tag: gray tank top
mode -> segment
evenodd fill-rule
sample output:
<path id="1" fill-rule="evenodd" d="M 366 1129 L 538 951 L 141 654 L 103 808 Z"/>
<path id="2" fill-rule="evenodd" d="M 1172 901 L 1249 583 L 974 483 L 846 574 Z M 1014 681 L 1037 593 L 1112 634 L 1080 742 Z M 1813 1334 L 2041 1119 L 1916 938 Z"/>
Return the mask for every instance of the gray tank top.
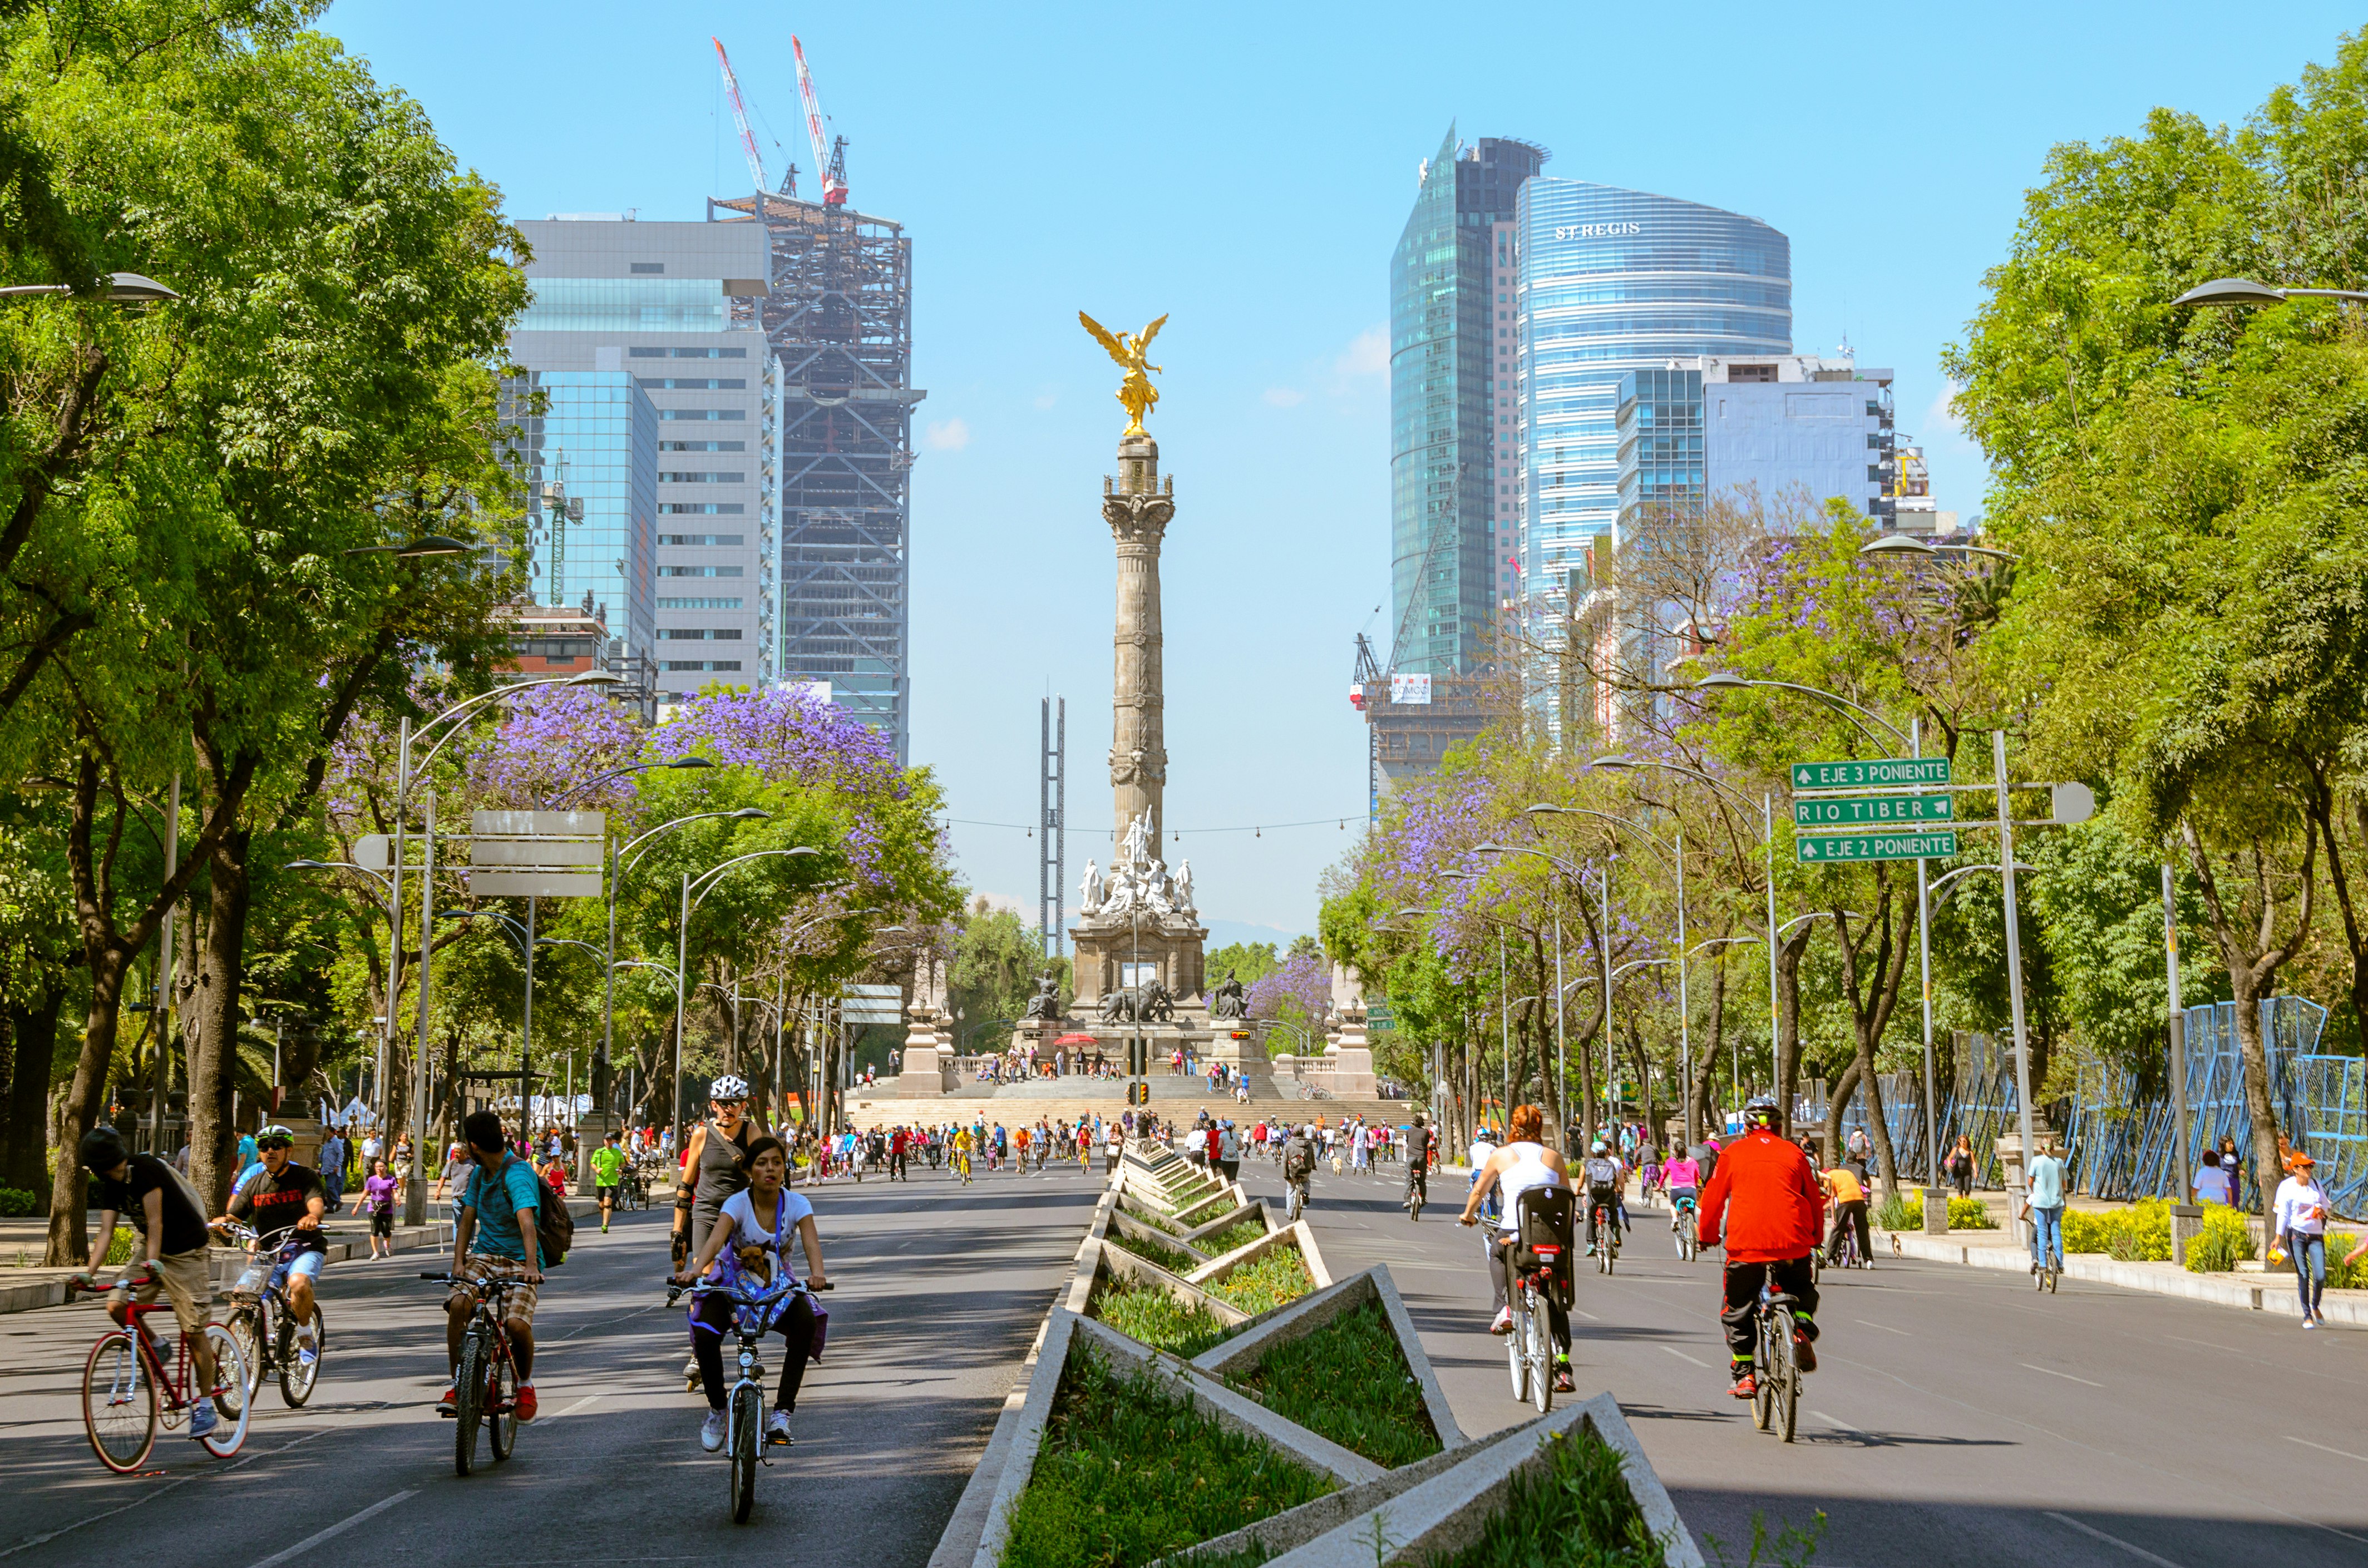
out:
<path id="1" fill-rule="evenodd" d="M 753 1122 L 744 1119 L 734 1139 L 723 1139 L 712 1122 L 707 1123 L 697 1165 L 693 1197 L 695 1211 L 705 1223 L 711 1224 L 725 1200 L 749 1185 L 745 1162 L 746 1150 L 756 1135 Z"/>

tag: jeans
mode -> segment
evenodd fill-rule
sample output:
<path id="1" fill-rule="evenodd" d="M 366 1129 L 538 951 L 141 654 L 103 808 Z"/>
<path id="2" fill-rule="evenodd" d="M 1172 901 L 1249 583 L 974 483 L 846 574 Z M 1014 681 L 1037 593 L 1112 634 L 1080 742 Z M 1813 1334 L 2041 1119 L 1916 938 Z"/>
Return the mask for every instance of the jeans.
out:
<path id="1" fill-rule="evenodd" d="M 2324 1284 L 2326 1257 L 2324 1234 L 2289 1231 L 2284 1238 L 2286 1250 L 2295 1271 L 2302 1309 L 2306 1318 L 2317 1316 Z"/>
<path id="2" fill-rule="evenodd" d="M 2042 1267 L 2051 1267 L 2060 1271 L 2064 1261 L 2063 1234 L 2063 1208 L 2032 1205 L 2030 1210 L 2032 1221 L 2032 1244 L 2034 1263 Z"/>

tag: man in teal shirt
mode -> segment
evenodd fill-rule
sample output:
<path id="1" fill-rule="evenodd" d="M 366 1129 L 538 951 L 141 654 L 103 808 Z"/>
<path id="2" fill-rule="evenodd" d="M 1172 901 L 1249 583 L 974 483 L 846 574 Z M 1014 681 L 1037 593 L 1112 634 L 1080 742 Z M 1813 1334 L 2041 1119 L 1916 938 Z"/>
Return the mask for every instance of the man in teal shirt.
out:
<path id="1" fill-rule="evenodd" d="M 509 1149 L 498 1114 L 482 1109 L 464 1119 L 463 1134 L 473 1166 L 457 1204 L 452 1275 L 477 1283 L 502 1278 L 516 1282 L 506 1298 L 506 1325 L 517 1374 L 516 1415 L 520 1422 L 532 1421 L 538 1408 L 531 1381 L 533 1352 L 532 1326 L 542 1272 L 536 1222 L 541 1191 L 533 1166 Z M 457 1289 L 448 1300 L 448 1348 L 450 1364 L 455 1370 L 474 1303 L 474 1292 Z M 449 1383 L 438 1405 L 439 1415 L 456 1415 L 456 1390 Z"/>
<path id="2" fill-rule="evenodd" d="M 2024 1212 L 2032 1221 L 2033 1269 L 2051 1267 L 2060 1272 L 2064 1263 L 2062 1221 L 2065 1205 L 2062 1160 L 2044 1149 L 2031 1162 Z"/>

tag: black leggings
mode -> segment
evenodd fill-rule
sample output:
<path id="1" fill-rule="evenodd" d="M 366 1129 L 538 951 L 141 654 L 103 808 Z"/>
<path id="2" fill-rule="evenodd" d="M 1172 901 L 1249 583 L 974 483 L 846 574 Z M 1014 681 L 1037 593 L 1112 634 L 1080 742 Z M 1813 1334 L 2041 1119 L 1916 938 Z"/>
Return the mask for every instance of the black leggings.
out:
<path id="1" fill-rule="evenodd" d="M 718 1293 L 701 1296 L 693 1315 L 692 1347 L 700 1370 L 702 1390 L 712 1409 L 723 1410 L 730 1383 L 723 1371 L 723 1346 L 726 1335 L 736 1335 L 733 1325 L 734 1303 L 727 1296 Z M 799 1293 L 775 1321 L 772 1330 L 786 1340 L 775 1403 L 782 1411 L 793 1411 L 813 1340 L 814 1320 L 811 1297 Z"/>

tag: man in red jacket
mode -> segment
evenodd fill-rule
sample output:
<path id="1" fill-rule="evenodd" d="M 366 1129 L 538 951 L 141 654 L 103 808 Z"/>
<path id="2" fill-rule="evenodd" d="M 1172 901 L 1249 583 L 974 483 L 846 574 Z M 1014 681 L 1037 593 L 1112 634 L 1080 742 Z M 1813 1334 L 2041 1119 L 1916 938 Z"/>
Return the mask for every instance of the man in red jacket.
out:
<path id="1" fill-rule="evenodd" d="M 1736 1379 L 1730 1392 L 1744 1400 L 1756 1393 L 1754 1316 L 1762 1282 L 1793 1299 L 1795 1345 L 1802 1371 L 1816 1370 L 1814 1313 L 1819 1299 L 1809 1257 L 1821 1236 L 1822 1192 L 1815 1172 L 1802 1150 L 1781 1135 L 1781 1111 L 1772 1097 L 1753 1098 L 1744 1112 L 1745 1132 L 1724 1151 L 1699 1203 L 1699 1233 L 1706 1239 L 1722 1235 L 1727 1256 L 1723 1272 L 1724 1322 Z"/>

